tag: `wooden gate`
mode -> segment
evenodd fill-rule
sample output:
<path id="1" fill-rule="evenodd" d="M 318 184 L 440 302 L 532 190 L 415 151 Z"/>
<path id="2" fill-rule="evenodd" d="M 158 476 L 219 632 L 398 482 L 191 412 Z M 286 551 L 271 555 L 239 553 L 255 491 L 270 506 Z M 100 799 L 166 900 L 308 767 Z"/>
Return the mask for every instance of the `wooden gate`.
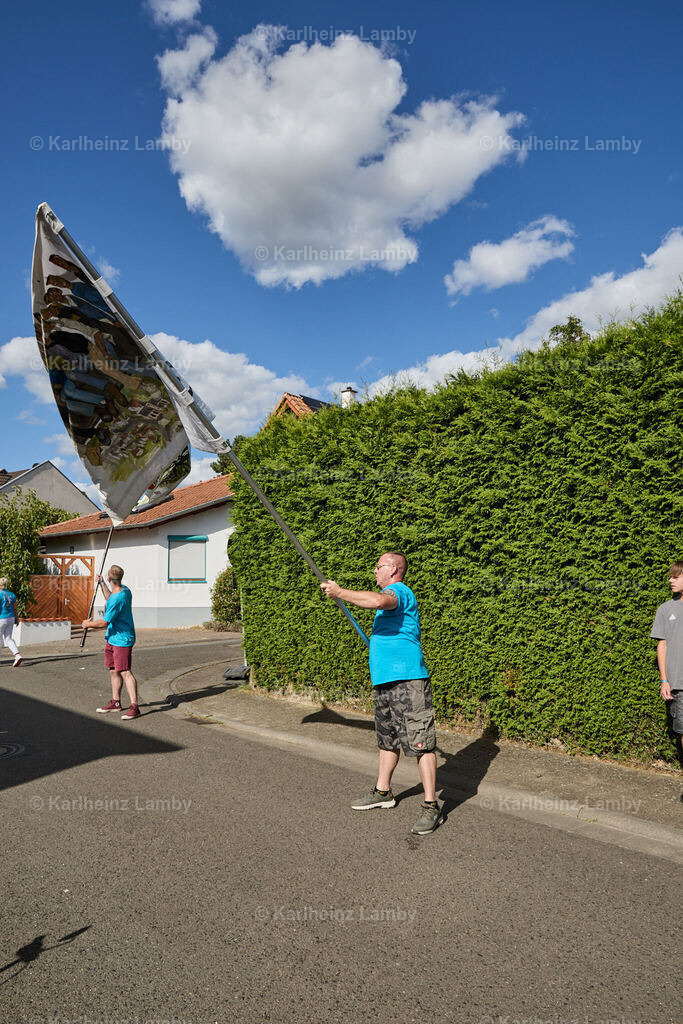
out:
<path id="1" fill-rule="evenodd" d="M 31 576 L 31 586 L 35 603 L 30 605 L 25 618 L 30 619 L 68 619 L 78 624 L 88 616 L 94 585 L 94 556 L 77 556 L 43 555 L 41 557 L 52 563 L 58 571 L 52 574 Z M 75 574 L 76 562 L 87 570 L 87 574 Z"/>

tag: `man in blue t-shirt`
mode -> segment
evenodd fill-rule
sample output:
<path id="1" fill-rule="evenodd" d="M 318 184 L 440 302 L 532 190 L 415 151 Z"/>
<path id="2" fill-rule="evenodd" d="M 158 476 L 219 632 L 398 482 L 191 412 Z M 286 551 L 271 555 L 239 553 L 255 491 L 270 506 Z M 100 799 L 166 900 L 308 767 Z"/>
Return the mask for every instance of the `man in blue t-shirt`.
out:
<path id="1" fill-rule="evenodd" d="M 82 622 L 83 628 L 106 628 L 104 657 L 105 667 L 109 669 L 112 692 L 112 699 L 105 705 L 96 709 L 98 713 L 121 712 L 120 696 L 124 682 L 130 701 L 129 709 L 121 716 L 124 721 L 140 717 L 137 693 L 137 683 L 131 669 L 132 663 L 132 650 L 136 637 L 132 611 L 132 595 L 128 587 L 122 584 L 124 572 L 120 566 L 112 565 L 109 570 L 108 576 L 109 588 L 99 575 L 96 582 L 101 586 L 106 599 L 105 613 L 103 619 L 87 619 Z"/>
<path id="2" fill-rule="evenodd" d="M 407 559 L 402 553 L 390 551 L 382 555 L 375 569 L 375 577 L 381 592 L 345 590 L 332 580 L 320 584 L 327 597 L 337 598 L 362 608 L 376 608 L 370 643 L 369 664 L 374 697 L 376 734 L 379 750 L 379 771 L 376 785 L 369 793 L 351 805 L 353 809 L 390 808 L 396 804 L 391 788 L 391 779 L 402 749 L 406 755 L 416 756 L 425 796 L 420 816 L 411 832 L 422 836 L 434 831 L 442 819 L 442 808 L 436 800 L 436 739 L 430 682 L 421 647 L 421 634 L 417 601 L 411 589 L 402 582 L 407 569 Z"/>

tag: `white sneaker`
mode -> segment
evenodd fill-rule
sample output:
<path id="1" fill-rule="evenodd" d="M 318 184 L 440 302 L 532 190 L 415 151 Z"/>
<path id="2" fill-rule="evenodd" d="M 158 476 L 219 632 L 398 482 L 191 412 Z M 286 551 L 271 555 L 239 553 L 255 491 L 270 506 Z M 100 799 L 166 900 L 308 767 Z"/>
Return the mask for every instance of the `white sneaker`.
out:
<path id="1" fill-rule="evenodd" d="M 13 667 L 17 667 L 21 665 L 23 659 L 22 658 L 20 654 L 18 653 L 15 657 L 13 664 Z"/>

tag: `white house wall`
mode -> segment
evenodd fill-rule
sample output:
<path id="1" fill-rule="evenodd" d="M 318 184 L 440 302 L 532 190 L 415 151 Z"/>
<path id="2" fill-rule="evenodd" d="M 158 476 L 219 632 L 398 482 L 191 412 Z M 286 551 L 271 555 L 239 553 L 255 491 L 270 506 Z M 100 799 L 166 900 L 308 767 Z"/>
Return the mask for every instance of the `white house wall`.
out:
<path id="1" fill-rule="evenodd" d="M 211 618 L 210 592 L 218 574 L 228 565 L 227 548 L 228 539 L 234 528 L 230 515 L 230 503 L 224 504 L 147 527 L 114 531 L 106 565 L 119 564 L 124 570 L 124 582 L 132 591 L 134 620 L 137 628 L 199 626 Z M 168 537 L 180 535 L 187 536 L 205 535 L 208 539 L 206 545 L 206 582 L 168 582 Z M 45 538 L 47 554 L 76 554 L 95 554 L 96 571 L 98 571 L 108 532 L 72 536 Z M 95 617 L 101 617 L 105 604 L 99 591 L 95 606 Z"/>
<path id="2" fill-rule="evenodd" d="M 98 507 L 78 488 L 54 466 L 49 461 L 36 466 L 19 477 L 8 481 L 0 490 L 9 497 L 20 488 L 24 494 L 33 490 L 38 498 L 66 511 L 83 516 L 92 514 L 98 511 Z"/>

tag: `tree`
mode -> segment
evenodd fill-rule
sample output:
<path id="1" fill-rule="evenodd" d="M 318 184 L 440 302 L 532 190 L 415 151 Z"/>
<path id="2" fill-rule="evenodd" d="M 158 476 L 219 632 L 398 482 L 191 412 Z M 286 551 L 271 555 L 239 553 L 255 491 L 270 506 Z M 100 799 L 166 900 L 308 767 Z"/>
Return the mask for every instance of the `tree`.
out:
<path id="1" fill-rule="evenodd" d="M 211 593 L 212 611 L 212 618 L 214 622 L 228 628 L 234 629 L 240 622 L 241 616 L 239 588 L 236 581 L 232 567 L 228 567 L 218 575 Z"/>
<path id="2" fill-rule="evenodd" d="M 17 610 L 19 614 L 25 613 L 32 598 L 30 578 L 33 574 L 44 572 L 42 562 L 37 556 L 40 545 L 39 531 L 47 525 L 74 518 L 78 514 L 68 512 L 38 498 L 33 490 L 25 493 L 18 489 L 10 496 L 0 494 L 0 576 L 8 578 L 10 589 L 17 595 Z"/>
<path id="3" fill-rule="evenodd" d="M 577 344 L 590 340 L 590 335 L 586 332 L 580 319 L 574 315 L 570 315 L 565 324 L 552 326 L 548 336 L 552 346 L 561 342 Z"/>
<path id="4" fill-rule="evenodd" d="M 215 462 L 211 463 L 211 469 L 218 474 L 224 474 L 229 473 L 234 470 L 233 465 L 226 454 L 220 454 Z M 237 434 L 234 439 L 231 446 L 236 455 L 239 455 L 239 449 L 241 445 L 246 439 L 246 435 Z"/>

